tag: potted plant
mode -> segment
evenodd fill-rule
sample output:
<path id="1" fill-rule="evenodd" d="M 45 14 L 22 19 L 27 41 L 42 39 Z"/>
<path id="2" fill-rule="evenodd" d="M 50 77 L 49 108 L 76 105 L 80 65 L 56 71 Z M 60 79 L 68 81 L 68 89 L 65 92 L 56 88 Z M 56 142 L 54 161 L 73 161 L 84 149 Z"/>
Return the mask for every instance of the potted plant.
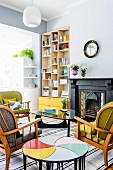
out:
<path id="1" fill-rule="evenodd" d="M 62 108 L 65 109 L 67 108 L 67 104 L 69 101 L 69 99 L 68 98 L 65 98 L 61 99 L 62 104 Z"/>
<path id="2" fill-rule="evenodd" d="M 85 77 L 87 68 L 87 66 L 84 66 L 80 67 L 82 77 Z"/>
<path id="3" fill-rule="evenodd" d="M 16 58 L 17 57 L 27 57 L 31 59 L 32 61 L 34 58 L 34 54 L 32 49 L 25 48 L 27 49 L 23 49 L 19 54 L 15 54 L 12 56 Z"/>
<path id="4" fill-rule="evenodd" d="M 79 66 L 80 65 L 73 64 L 71 65 L 72 73 L 74 76 L 78 74 Z"/>

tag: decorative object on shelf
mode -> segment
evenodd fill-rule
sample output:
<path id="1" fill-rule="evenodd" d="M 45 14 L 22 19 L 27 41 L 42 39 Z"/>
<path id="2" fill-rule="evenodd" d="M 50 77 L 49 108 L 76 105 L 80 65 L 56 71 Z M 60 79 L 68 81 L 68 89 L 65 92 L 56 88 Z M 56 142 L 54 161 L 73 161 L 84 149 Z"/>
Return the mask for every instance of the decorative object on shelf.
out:
<path id="1" fill-rule="evenodd" d="M 86 72 L 87 68 L 86 66 L 81 66 L 80 68 L 82 77 L 85 77 L 86 76 Z"/>
<path id="2" fill-rule="evenodd" d="M 99 50 L 99 46 L 97 42 L 93 40 L 91 40 L 87 42 L 84 47 L 84 53 L 86 57 L 91 58 L 97 55 L 97 54 Z"/>
<path id="3" fill-rule="evenodd" d="M 35 88 L 36 86 L 36 85 L 32 83 L 33 84 L 29 84 L 28 87 L 29 88 Z"/>
<path id="4" fill-rule="evenodd" d="M 43 91 L 43 95 L 45 96 L 49 96 L 49 86 L 44 86 Z"/>
<path id="5" fill-rule="evenodd" d="M 14 58 L 21 57 L 27 57 L 31 59 L 32 61 L 34 58 L 34 54 L 32 49 L 31 49 L 25 48 L 27 49 L 23 49 L 19 54 L 14 54 L 13 56 Z"/>
<path id="6" fill-rule="evenodd" d="M 25 26 L 34 28 L 40 25 L 41 21 L 41 16 L 39 8 L 37 6 L 33 6 L 33 0 L 32 1 L 32 5 L 26 7 L 23 12 L 23 22 Z"/>
<path id="7" fill-rule="evenodd" d="M 28 77 L 37 77 L 37 74 L 28 74 Z"/>
<path id="8" fill-rule="evenodd" d="M 74 76 L 78 74 L 79 66 L 80 65 L 73 64 L 71 65 L 72 73 Z"/>
<path id="9" fill-rule="evenodd" d="M 62 109 L 66 109 L 67 108 L 67 104 L 69 101 L 69 99 L 67 98 L 63 98 L 62 100 L 61 98 L 62 105 Z"/>

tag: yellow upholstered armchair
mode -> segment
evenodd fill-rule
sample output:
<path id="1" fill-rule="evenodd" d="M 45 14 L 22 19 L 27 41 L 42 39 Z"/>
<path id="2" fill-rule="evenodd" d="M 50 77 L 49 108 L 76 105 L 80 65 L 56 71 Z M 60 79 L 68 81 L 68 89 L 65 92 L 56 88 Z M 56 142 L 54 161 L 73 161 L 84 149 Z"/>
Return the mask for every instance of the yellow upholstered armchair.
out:
<path id="1" fill-rule="evenodd" d="M 74 128 L 75 134 L 74 136 L 80 140 L 85 142 L 98 148 L 102 150 L 103 152 L 104 157 L 104 161 L 105 165 L 108 165 L 108 151 L 112 149 L 113 149 L 113 103 L 112 105 L 108 104 L 109 105 L 106 105 L 101 109 L 99 111 L 96 118 L 95 122 L 92 122 L 90 123 L 84 120 L 79 117 L 75 116 L 75 118 L 77 121 L 77 127 Z"/>
<path id="2" fill-rule="evenodd" d="M 29 105 L 30 101 L 26 102 L 23 102 L 22 99 L 22 94 L 18 91 L 0 91 L 0 104 L 3 105 L 8 105 L 14 112 L 18 119 L 19 118 L 27 117 L 30 122 L 30 112 Z M 14 106 L 10 107 L 10 104 Z"/>

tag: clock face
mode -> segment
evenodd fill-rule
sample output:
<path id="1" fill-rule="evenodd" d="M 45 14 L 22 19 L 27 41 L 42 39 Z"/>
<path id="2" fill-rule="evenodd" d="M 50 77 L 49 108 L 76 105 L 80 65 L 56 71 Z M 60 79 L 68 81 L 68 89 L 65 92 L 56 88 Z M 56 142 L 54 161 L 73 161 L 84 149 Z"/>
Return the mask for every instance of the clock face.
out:
<path id="1" fill-rule="evenodd" d="M 97 55 L 99 48 L 98 43 L 96 41 L 92 40 L 91 40 L 87 42 L 84 47 L 84 53 L 86 57 L 91 58 Z"/>

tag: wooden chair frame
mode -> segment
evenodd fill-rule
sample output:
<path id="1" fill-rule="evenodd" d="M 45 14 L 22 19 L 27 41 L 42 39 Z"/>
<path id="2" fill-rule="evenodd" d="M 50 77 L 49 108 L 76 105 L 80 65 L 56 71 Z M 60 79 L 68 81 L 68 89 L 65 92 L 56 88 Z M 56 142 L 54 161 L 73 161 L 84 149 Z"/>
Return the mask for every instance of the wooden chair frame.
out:
<path id="1" fill-rule="evenodd" d="M 74 136 L 80 140 L 96 147 L 102 150 L 103 152 L 104 157 L 104 161 L 105 165 L 108 165 L 108 151 L 112 149 L 113 149 L 113 139 L 112 141 L 113 135 L 113 123 L 112 125 L 110 129 L 111 130 L 108 130 L 102 129 L 98 127 L 98 123 L 100 115 L 104 109 L 106 109 L 112 107 L 112 110 L 109 117 L 106 121 L 107 124 L 107 122 L 110 118 L 111 114 L 113 114 L 113 105 L 107 105 L 101 109 L 98 113 L 96 119 L 96 126 L 95 126 L 88 122 L 84 120 L 79 117 L 75 116 L 75 118 L 77 121 L 77 128 L 78 128 L 77 132 Z M 99 133 L 102 132 L 107 134 L 107 136 L 105 140 L 104 145 L 101 145 L 99 142 Z M 85 125 L 89 126 L 91 129 L 91 139 L 89 139 L 86 137 Z M 93 131 L 92 133 L 93 129 L 95 129 L 97 132 L 96 131 L 97 135 L 97 142 L 94 142 L 92 139 Z M 81 134 L 80 129 L 80 125 L 83 124 L 84 126 L 84 134 L 85 134 L 83 137 Z"/>
<path id="2" fill-rule="evenodd" d="M 22 144 L 17 145 L 12 148 L 10 148 L 10 146 L 6 137 L 8 136 L 6 135 L 14 134 L 15 138 L 15 144 L 16 142 L 16 132 L 20 132 L 18 131 L 22 130 L 22 139 L 24 139 L 24 130 L 26 127 L 30 127 L 29 130 L 30 128 L 29 133 L 29 137 L 31 133 L 31 125 L 34 125 L 35 127 L 35 137 L 38 137 L 38 122 L 41 121 L 41 118 L 36 119 L 18 128 L 17 118 L 16 118 L 15 114 L 11 109 L 6 106 L 0 106 L 0 108 L 2 108 L 7 110 L 13 115 L 15 123 L 16 128 L 14 130 L 10 130 L 6 132 L 3 132 L 1 125 L 0 126 L 0 137 L 2 141 L 2 144 L 0 144 L 0 151 L 5 154 L 6 154 L 6 165 L 5 170 L 8 170 L 9 168 L 10 159 L 11 153 L 21 148 L 23 147 L 21 146 L 23 146 L 25 142 L 20 143 Z M 7 128 L 8 130 L 9 128 L 6 121 L 5 120 L 2 114 L 2 112 L 0 112 L 0 117 L 1 115 L 2 119 L 4 122 Z"/>
<path id="3" fill-rule="evenodd" d="M 30 112 L 26 112 L 22 113 L 15 113 L 16 117 L 19 119 L 20 118 L 27 117 L 29 122 L 30 120 Z M 22 108 L 27 109 L 29 109 L 29 105 L 30 101 L 26 101 L 28 102 L 22 102 Z M 8 106 L 10 107 L 9 104 Z"/>

